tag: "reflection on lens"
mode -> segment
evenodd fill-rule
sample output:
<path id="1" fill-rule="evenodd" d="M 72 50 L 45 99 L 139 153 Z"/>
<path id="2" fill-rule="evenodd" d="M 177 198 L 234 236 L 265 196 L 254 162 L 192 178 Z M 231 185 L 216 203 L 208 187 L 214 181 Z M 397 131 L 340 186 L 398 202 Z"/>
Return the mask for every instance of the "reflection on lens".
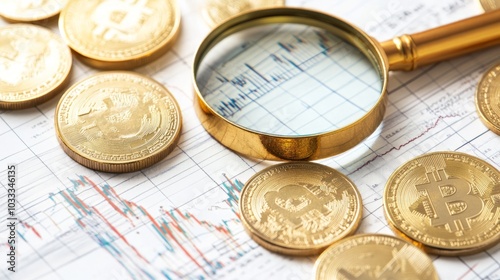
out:
<path id="1" fill-rule="evenodd" d="M 383 84 L 378 71 L 360 51 L 339 37 L 325 30 L 311 26 L 291 24 L 276 24 L 254 27 L 238 32 L 227 37 L 210 50 L 201 63 L 197 75 L 197 83 L 201 93 L 208 104 L 220 115 L 232 122 L 252 130 L 268 134 L 293 136 L 317 134 L 342 128 L 363 117 L 379 100 Z"/>

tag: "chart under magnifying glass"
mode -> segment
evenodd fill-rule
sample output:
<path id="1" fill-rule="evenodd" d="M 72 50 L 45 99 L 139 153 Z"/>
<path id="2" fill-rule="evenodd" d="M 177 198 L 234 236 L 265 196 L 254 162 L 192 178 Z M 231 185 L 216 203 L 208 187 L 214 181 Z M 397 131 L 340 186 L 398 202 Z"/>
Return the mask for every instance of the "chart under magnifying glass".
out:
<path id="1" fill-rule="evenodd" d="M 377 104 L 381 96 L 383 82 L 379 71 L 363 53 L 342 38 L 322 28 L 301 24 L 286 23 L 257 26 L 243 30 L 226 37 L 211 49 L 204 58 L 198 70 L 197 83 L 204 100 L 221 116 L 238 125 L 257 132 L 276 135 L 297 136 L 320 134 L 345 127 L 360 119 Z"/>
<path id="2" fill-rule="evenodd" d="M 202 42 L 194 58 L 193 74 L 196 94 L 197 114 L 206 130 L 216 139 L 230 149 L 251 157 L 276 160 L 313 160 L 338 154 L 352 148 L 375 131 L 382 121 L 386 106 L 388 70 L 412 70 L 420 66 L 451 58 L 500 43 L 500 10 L 495 11 L 429 30 L 411 35 L 405 35 L 380 43 L 356 27 L 336 17 L 311 10 L 292 8 L 276 8 L 251 11 L 232 18 L 212 30 Z"/>

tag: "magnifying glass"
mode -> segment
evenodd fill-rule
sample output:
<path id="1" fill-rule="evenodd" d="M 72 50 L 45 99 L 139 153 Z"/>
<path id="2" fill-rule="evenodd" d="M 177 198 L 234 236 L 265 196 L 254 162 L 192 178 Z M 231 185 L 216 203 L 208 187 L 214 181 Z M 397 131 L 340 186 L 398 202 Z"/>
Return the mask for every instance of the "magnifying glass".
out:
<path id="1" fill-rule="evenodd" d="M 382 121 L 386 107 L 388 75 L 388 70 L 411 70 L 417 67 L 447 59 L 500 43 L 500 10 L 495 11 L 413 35 L 403 35 L 392 40 L 380 43 L 356 27 L 336 17 L 315 11 L 296 8 L 276 8 L 253 11 L 233 17 L 212 30 L 202 42 L 194 58 L 193 76 L 196 94 L 197 114 L 203 126 L 214 138 L 227 147 L 249 157 L 273 160 L 314 160 L 338 154 L 352 148 L 372 133 Z"/>

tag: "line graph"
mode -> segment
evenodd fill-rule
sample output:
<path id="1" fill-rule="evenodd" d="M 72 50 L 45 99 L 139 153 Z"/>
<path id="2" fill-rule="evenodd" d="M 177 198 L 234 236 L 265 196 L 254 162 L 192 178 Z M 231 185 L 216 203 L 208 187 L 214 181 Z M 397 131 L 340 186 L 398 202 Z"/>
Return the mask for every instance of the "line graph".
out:
<path id="1" fill-rule="evenodd" d="M 438 118 L 429 126 L 422 132 L 416 136 L 410 139 L 406 142 L 398 146 L 394 146 L 388 150 L 385 151 L 381 153 L 377 153 L 375 156 L 368 160 L 351 172 L 347 175 L 351 175 L 359 171 L 379 158 L 383 157 L 384 156 L 393 151 L 395 151 L 399 150 L 417 140 L 427 134 L 433 129 L 437 127 L 440 122 L 445 119 L 450 118 L 458 117 L 460 115 L 456 114 L 452 114 L 450 115 L 438 116 Z"/>
<path id="2" fill-rule="evenodd" d="M 147 278 L 163 277 L 169 279 L 189 277 L 201 279 L 213 275 L 227 263 L 235 261 L 254 249 L 254 245 L 239 241 L 234 237 L 243 231 L 237 210 L 239 194 L 244 184 L 238 180 L 231 180 L 224 175 L 227 180 L 220 185 L 227 197 L 222 201 L 233 214 L 233 218 L 214 222 L 201 219 L 191 212 L 160 207 L 158 216 L 153 215 L 150 210 L 132 201 L 125 199 L 108 184 L 97 184 L 85 176 L 79 176 L 75 179 L 70 179 L 70 187 L 56 193 L 51 193 L 48 198 L 53 204 L 51 212 L 63 211 L 75 222 L 70 229 L 62 229 L 68 233 L 77 229 L 91 238 L 99 248 L 105 250 L 128 274 L 132 278 Z M 224 252 L 223 257 L 212 246 L 211 241 L 223 242 Z M 44 238 L 31 226 L 24 222 L 25 229 L 34 232 L 40 239 Z M 149 243 L 144 243 L 144 239 L 139 240 L 137 236 L 147 239 Z M 185 264 L 192 264 L 196 267 L 190 267 Z M 89 197 L 93 197 L 91 202 Z M 24 240 L 29 243 L 29 239 Z"/>
<path id="3" fill-rule="evenodd" d="M 197 80 L 203 96 L 210 105 L 222 116 L 237 123 L 253 129 L 273 133 L 281 133 L 297 135 L 319 132 L 344 126 L 370 109 L 380 97 L 381 82 L 377 72 L 366 57 L 358 50 L 337 36 L 325 30 L 294 24 L 260 27 L 258 39 L 248 35 L 237 35 L 249 40 L 244 42 L 232 42 L 232 38 L 225 38 L 231 42 L 216 46 L 211 50 L 217 54 L 209 53 L 201 65 Z M 277 108 L 291 107 L 289 116 L 281 116 L 275 113 Z M 272 127 L 266 128 L 270 118 L 287 128 Z M 302 119 L 307 119 L 306 123 L 297 121 L 297 115 Z M 234 49 L 238 50 L 237 54 L 228 56 Z"/>
<path id="4" fill-rule="evenodd" d="M 178 145 L 168 157 L 152 167 L 129 174 L 114 174 L 95 172 L 77 164 L 62 151 L 54 134 L 53 121 L 57 98 L 33 108 L 19 111 L 0 111 L 0 201 L 7 202 L 5 181 L 7 164 L 18 165 L 18 221 L 17 234 L 19 270 L 14 274 L 7 270 L 4 257 L 0 278 L 12 280 L 81 279 L 242 279 L 310 279 L 313 275 L 314 258 L 293 258 L 271 253 L 254 243 L 244 231 L 237 212 L 238 193 L 243 183 L 260 170 L 276 163 L 243 157 L 225 148 L 207 134 L 197 118 L 193 106 L 192 59 L 203 37 L 210 32 L 200 17 L 199 2 L 188 0 L 178 2 L 183 15 L 183 31 L 168 53 L 151 64 L 133 70 L 162 82 L 178 100 L 183 114 L 183 131 Z M 403 163 L 425 152 L 454 151 L 470 153 L 500 168 L 500 138 L 481 124 L 474 107 L 474 91 L 481 76 L 500 56 L 500 48 L 493 47 L 487 50 L 410 72 L 390 73 L 388 102 L 383 124 L 361 144 L 346 152 L 319 162 L 349 175 L 363 196 L 364 216 L 357 233 L 393 233 L 387 226 L 382 207 L 384 186 L 392 172 Z M 282 134 L 307 132 L 303 127 L 312 126 L 323 130 L 333 126 L 330 120 L 346 117 L 331 110 L 331 104 L 342 104 L 345 100 L 336 98 L 332 92 L 340 87 L 348 89 L 352 77 L 344 76 L 335 84 L 327 81 L 336 73 L 325 68 L 329 58 L 337 53 L 328 34 L 310 32 L 304 35 L 298 28 L 295 32 L 259 37 L 235 51 L 220 54 L 228 59 L 226 67 L 237 65 L 239 70 L 215 72 L 213 76 L 199 75 L 207 88 L 216 89 L 221 98 L 213 103 L 249 123 L 261 123 L 264 129 Z M 355 1 L 288 0 L 287 5 L 302 6 L 333 14 L 353 23 L 380 41 L 482 13 L 475 0 L 417 0 L 402 4 L 385 0 Z M 500 279 L 499 245 L 472 256 L 455 258 L 432 257 L 434 265 L 442 279 Z M 75 58 L 71 84 L 97 72 Z M 353 62 L 348 74 L 359 76 L 364 72 Z M 57 20 L 39 23 L 57 33 Z M 7 255 L 6 239 L 0 239 L 0 255 Z M 366 96 L 353 94 L 348 99 L 353 102 Z M 7 221 L 6 208 L 1 208 L 0 219 Z M 6 224 L 0 228 L 0 236 L 8 236 Z M 0 19 L 0 27 L 10 24 Z M 308 109 L 311 117 L 301 114 Z M 261 115 L 270 112 L 274 116 Z"/>

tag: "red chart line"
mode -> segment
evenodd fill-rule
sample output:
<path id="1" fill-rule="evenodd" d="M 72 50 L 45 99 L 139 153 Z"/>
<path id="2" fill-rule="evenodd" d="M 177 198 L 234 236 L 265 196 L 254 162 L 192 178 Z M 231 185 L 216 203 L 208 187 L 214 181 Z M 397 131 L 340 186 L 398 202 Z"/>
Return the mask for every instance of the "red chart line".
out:
<path id="1" fill-rule="evenodd" d="M 357 172 L 365 167 L 377 159 L 386 155 L 391 152 L 395 150 L 399 150 L 413 142 L 417 140 L 425 135 L 437 126 L 442 120 L 448 118 L 457 117 L 460 115 L 454 114 L 452 115 L 439 116 L 433 124 L 428 127 L 420 134 L 412 138 L 405 143 L 402 144 L 397 147 L 393 147 L 386 151 L 380 154 L 375 155 L 375 156 L 350 173 L 348 174 L 351 175 Z"/>
<path id="2" fill-rule="evenodd" d="M 469 273 L 473 271 L 478 264 L 477 262 L 476 264 L 475 264 L 471 267 L 463 274 L 458 278 L 457 279 L 457 280 L 461 280 L 465 278 Z"/>

